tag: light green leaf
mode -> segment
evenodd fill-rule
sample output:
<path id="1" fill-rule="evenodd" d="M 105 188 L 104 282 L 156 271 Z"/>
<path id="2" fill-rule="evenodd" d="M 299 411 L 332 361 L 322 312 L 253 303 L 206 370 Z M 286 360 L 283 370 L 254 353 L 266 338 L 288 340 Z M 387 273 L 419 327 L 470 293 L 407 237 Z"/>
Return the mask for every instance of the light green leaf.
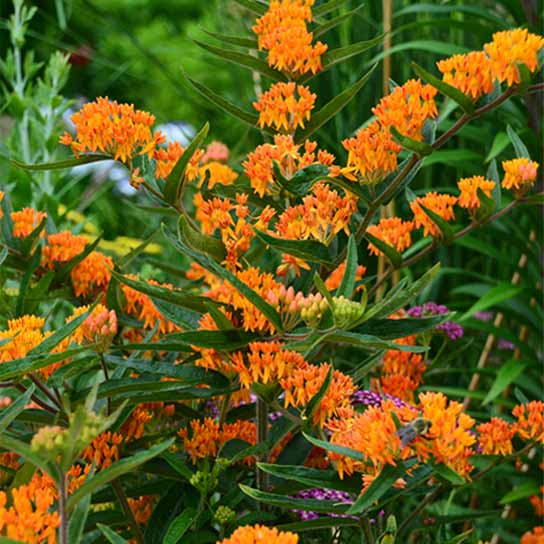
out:
<path id="1" fill-rule="evenodd" d="M 25 409 L 25 407 L 29 402 L 35 390 L 35 386 L 31 385 L 28 389 L 6 408 L 0 411 L 0 434 L 4 433 L 7 429 L 12 421 Z"/>
<path id="2" fill-rule="evenodd" d="M 523 142 L 509 124 L 507 127 L 507 133 L 510 140 L 515 150 L 517 158 L 529 158 L 530 160 L 530 155 L 527 148 Z"/>
<path id="3" fill-rule="evenodd" d="M 273 236 L 261 231 L 255 230 L 256 235 L 264 242 L 279 252 L 288 254 L 307 261 L 327 264 L 331 264 L 331 258 L 327 246 L 315 240 L 290 240 Z"/>
<path id="4" fill-rule="evenodd" d="M 114 156 L 107 154 L 90 154 L 88 155 L 82 155 L 79 157 L 54 162 L 37 164 L 28 164 L 12 159 L 9 161 L 16 167 L 21 169 L 33 171 L 44 171 L 60 169 L 72 168 L 80 165 L 107 160 L 112 160 Z"/>
<path id="5" fill-rule="evenodd" d="M 128 541 L 123 538 L 109 527 L 98 522 L 96 525 L 102 533 L 111 544 L 128 544 Z"/>
<path id="6" fill-rule="evenodd" d="M 172 521 L 167 530 L 163 540 L 163 544 L 177 544 L 191 526 L 195 520 L 196 514 L 196 510 L 193 508 L 186 508 L 183 512 Z"/>
<path id="7" fill-rule="evenodd" d="M 524 370 L 528 364 L 517 359 L 510 359 L 501 366 L 494 382 L 491 387 L 482 404 L 488 404 L 501 394 L 509 385 L 513 383 L 516 379 Z"/>
<path id="8" fill-rule="evenodd" d="M 347 251 L 346 264 L 341 283 L 336 293 L 338 297 L 343 296 L 349 299 L 351 299 L 355 285 L 358 265 L 358 258 L 357 245 L 354 236 L 350 235 L 347 246 Z"/>
<path id="9" fill-rule="evenodd" d="M 491 288 L 483 296 L 457 320 L 461 322 L 467 319 L 476 313 L 485 310 L 512 298 L 518 295 L 524 288 L 505 283 L 501 283 Z"/>

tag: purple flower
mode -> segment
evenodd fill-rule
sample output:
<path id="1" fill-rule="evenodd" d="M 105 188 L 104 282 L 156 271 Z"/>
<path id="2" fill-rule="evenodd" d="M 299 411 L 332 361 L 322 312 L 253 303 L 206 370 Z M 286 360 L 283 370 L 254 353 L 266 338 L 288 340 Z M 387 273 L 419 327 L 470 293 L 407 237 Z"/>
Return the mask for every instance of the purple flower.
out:
<path id="1" fill-rule="evenodd" d="M 500 339 L 497 346 L 499 350 L 509 350 L 514 351 L 515 347 L 513 343 L 509 341 L 504 339 Z"/>
<path id="2" fill-rule="evenodd" d="M 464 336 L 464 331 L 462 326 L 455 322 L 451 321 L 448 321 L 443 323 L 436 326 L 435 328 L 443 332 L 452 340 L 456 340 Z"/>
<path id="3" fill-rule="evenodd" d="M 324 500 L 334 501 L 338 503 L 352 504 L 353 501 L 347 492 L 323 488 L 313 488 L 299 491 L 293 498 L 305 499 Z M 290 510 L 297 514 L 302 521 L 306 521 L 319 518 L 319 514 L 316 512 L 295 509 Z M 326 515 L 330 517 L 354 517 L 343 514 L 337 514 L 331 513 Z"/>
<path id="4" fill-rule="evenodd" d="M 420 306 L 416 306 L 408 310 L 407 314 L 412 317 L 419 318 L 439 315 L 443 315 L 449 312 L 449 309 L 444 305 L 440 305 L 433 302 L 427 302 Z M 436 326 L 435 329 L 444 333 L 452 340 L 456 340 L 460 338 L 464 335 L 464 330 L 458 323 L 451 321 L 447 321 Z"/>
<path id="5" fill-rule="evenodd" d="M 493 313 L 491 312 L 482 311 L 474 313 L 473 317 L 482 321 L 486 322 L 490 321 L 493 317 Z"/>
<path id="6" fill-rule="evenodd" d="M 361 404 L 369 406 L 380 406 L 384 400 L 389 400 L 393 401 L 394 405 L 399 408 L 406 406 L 405 402 L 399 398 L 389 394 L 382 394 L 369 390 L 357 390 L 353 395 L 351 400 L 353 404 Z"/>

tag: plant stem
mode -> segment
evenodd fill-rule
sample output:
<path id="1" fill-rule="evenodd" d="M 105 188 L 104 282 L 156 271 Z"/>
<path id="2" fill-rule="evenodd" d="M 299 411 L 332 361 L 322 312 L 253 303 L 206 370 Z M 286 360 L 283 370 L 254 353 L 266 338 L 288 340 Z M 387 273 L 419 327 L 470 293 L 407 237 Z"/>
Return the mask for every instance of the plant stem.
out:
<path id="1" fill-rule="evenodd" d="M 374 541 L 370 527 L 370 523 L 369 522 L 368 517 L 365 516 L 365 517 L 361 519 L 361 527 L 365 538 L 366 544 L 374 544 Z"/>
<path id="2" fill-rule="evenodd" d="M 259 444 L 267 442 L 268 430 L 268 407 L 265 401 L 258 397 L 256 406 L 257 426 L 257 441 Z M 257 489 L 264 491 L 268 486 L 268 475 L 257 467 L 256 470 L 256 483 Z M 259 461 L 266 461 L 266 456 L 259 458 Z"/>
<path id="3" fill-rule="evenodd" d="M 399 527 L 397 532 L 397 536 L 400 536 L 409 526 L 424 509 L 427 505 L 433 501 L 445 490 L 444 486 L 440 485 L 432 491 L 433 492 L 428 493 L 422 501 L 418 505 L 408 517 L 403 521 Z"/>
<path id="4" fill-rule="evenodd" d="M 138 523 L 134 516 L 134 514 L 129 504 L 120 482 L 119 479 L 114 479 L 111 483 L 117 498 L 121 506 L 133 533 L 133 535 L 138 544 L 142 544 L 144 538 Z"/>
<path id="5" fill-rule="evenodd" d="M 58 504 L 58 512 L 60 520 L 59 535 L 59 540 L 60 544 L 68 544 L 68 516 L 66 506 L 67 497 L 66 482 L 66 476 L 62 470 L 58 466 L 58 473 L 59 477 L 58 490 L 59 497 Z"/>

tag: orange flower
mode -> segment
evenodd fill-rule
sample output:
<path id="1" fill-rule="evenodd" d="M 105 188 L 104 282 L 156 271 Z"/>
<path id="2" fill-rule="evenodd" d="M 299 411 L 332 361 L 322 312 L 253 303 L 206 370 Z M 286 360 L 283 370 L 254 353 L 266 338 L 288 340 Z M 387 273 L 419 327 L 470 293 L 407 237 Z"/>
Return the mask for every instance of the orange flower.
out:
<path id="1" fill-rule="evenodd" d="M 521 81 L 519 70 L 516 64 L 521 63 L 526 65 L 530 72 L 535 72 L 538 67 L 538 54 L 544 45 L 544 38 L 535 34 L 529 33 L 527 29 L 518 28 L 513 30 L 503 31 L 494 33 L 491 42 L 484 45 L 485 52 L 489 55 L 493 74 L 501 83 L 507 81 L 508 86 Z"/>
<path id="2" fill-rule="evenodd" d="M 94 463 L 97 469 L 105 469 L 112 465 L 113 462 L 119 460 L 119 452 L 118 447 L 123 441 L 123 437 L 120 433 L 107 431 L 101 434 L 93 440 L 91 444 L 85 448 L 81 455 L 83 459 L 90 463 Z"/>
<path id="3" fill-rule="evenodd" d="M 344 176 L 353 181 L 358 181 L 363 184 L 375 184 L 380 182 L 389 174 L 397 170 L 397 157 L 402 148 L 392 138 L 388 130 L 384 128 L 376 121 L 357 132 L 355 137 L 344 140 L 342 144 L 348 152 L 347 166 L 341 171 Z"/>
<path id="4" fill-rule="evenodd" d="M 137 498 L 127 498 L 128 503 L 134 515 L 134 517 L 138 524 L 146 524 L 149 520 L 153 512 L 154 504 L 156 501 L 155 497 L 150 495 L 145 496 L 141 496 Z"/>
<path id="5" fill-rule="evenodd" d="M 534 440 L 544 444 L 544 402 L 540 401 L 532 401 L 526 404 L 521 404 L 517 406 L 512 410 L 512 414 L 518 419 L 514 426 L 517 433 L 523 440 Z"/>
<path id="6" fill-rule="evenodd" d="M 147 112 L 140 110 L 135 110 L 133 105 L 125 104 L 119 104 L 115 101 L 100 97 L 96 101 L 85 104 L 82 109 L 71 117 L 76 129 L 76 138 L 74 139 L 66 132 L 60 140 L 62 144 L 69 145 L 76 156 L 82 153 L 99 151 L 113 155 L 114 159 L 127 162 L 136 156 L 146 154 L 151 158 L 157 145 L 165 141 L 164 137 L 159 131 L 153 136 L 151 130 L 155 117 Z"/>
<path id="7" fill-rule="evenodd" d="M 233 184 L 238 177 L 238 174 L 228 166 L 216 161 L 210 161 L 200 168 L 199 172 L 200 180 L 198 187 L 200 188 L 207 177 L 207 186 L 210 190 L 217 184 L 228 186 Z"/>
<path id="8" fill-rule="evenodd" d="M 413 222 L 409 221 L 403 221 L 401 218 L 395 217 L 389 218 L 382 218 L 377 225 L 369 226 L 367 230 L 370 234 L 391 246 L 401 253 L 411 246 L 411 232 L 414 227 Z M 370 253 L 377 256 L 382 255 L 382 252 L 371 243 L 367 244 Z"/>
<path id="9" fill-rule="evenodd" d="M 505 456 L 511 454 L 513 450 L 511 441 L 516 431 L 515 427 L 511 426 L 506 421 L 499 418 L 493 417 L 490 421 L 477 426 L 479 437 L 478 441 L 483 454 L 503 455 Z"/>
<path id="10" fill-rule="evenodd" d="M 5 492 L 0 491 L 0 535 L 29 544 L 57 544 L 57 529 L 61 523 L 57 512 L 51 512 L 55 499 L 55 492 L 50 488 L 37 485 L 33 479 L 27 484 L 14 488 L 10 491 L 11 497 L 10 506 L 7 508 L 8 498 Z"/>
<path id="11" fill-rule="evenodd" d="M 534 184 L 537 176 L 537 170 L 539 166 L 537 162 L 529 160 L 528 158 L 523 157 L 501 162 L 505 173 L 501 186 L 506 189 L 514 189 L 517 191 L 522 191 Z"/>
<path id="12" fill-rule="evenodd" d="M 485 179 L 483 176 L 472 176 L 474 177 L 460 179 L 457 184 L 460 191 L 457 203 L 460 207 L 472 210 L 477 210 L 480 206 L 480 200 L 478 194 L 478 188 L 490 199 L 496 182 Z"/>
<path id="13" fill-rule="evenodd" d="M 314 106 L 316 98 L 315 94 L 310 92 L 309 88 L 301 85 L 297 85 L 293 82 L 286 83 L 280 82 L 275 84 L 266 92 L 261 95 L 258 101 L 253 104 L 254 108 L 259 112 L 259 119 L 258 124 L 261 128 L 265 126 L 273 126 L 277 130 L 283 129 L 292 133 L 299 126 L 304 128 L 304 122 L 310 120 L 310 113 Z"/>
<path id="14" fill-rule="evenodd" d="M 185 150 L 178 142 L 169 142 L 166 148 L 160 147 L 153 151 L 153 157 L 156 162 L 155 175 L 156 179 L 164 179 L 168 177 L 183 154 Z M 204 152 L 203 150 L 196 150 L 187 165 L 185 172 L 185 179 L 190 182 L 198 177 L 199 171 L 199 162 Z"/>
<path id="15" fill-rule="evenodd" d="M 187 428 L 182 429 L 177 433 L 183 440 L 184 444 L 184 448 L 191 457 L 192 462 L 195 464 L 199 459 L 207 457 L 216 457 L 221 447 L 230 440 L 238 438 L 254 445 L 257 439 L 256 429 L 256 425 L 250 421 L 238 420 L 231 424 L 225 424 L 221 425 L 218 421 L 211 418 L 205 418 L 203 421 L 197 420 L 190 420 L 191 436 L 189 438 L 189 433 Z"/>
<path id="16" fill-rule="evenodd" d="M 279 381 L 283 378 L 287 378 L 298 368 L 305 368 L 309 365 L 305 360 L 302 355 L 296 352 L 283 349 L 283 345 L 279 342 L 253 342 L 248 345 L 247 364 L 244 362 L 244 358 L 240 353 L 233 357 L 234 365 L 234 369 L 239 373 L 241 386 L 249 388 L 252 383 L 259 383 L 264 385 L 270 383 L 275 383 Z"/>
<path id="17" fill-rule="evenodd" d="M 0 332 L 0 341 L 10 339 L 7 343 L 0 345 L 0 363 L 24 357 L 27 353 L 41 343 L 44 339 L 43 328 L 45 321 L 44 319 L 30 315 L 24 315 L 22 317 L 8 321 L 8 329 Z"/>
<path id="18" fill-rule="evenodd" d="M 414 215 L 415 228 L 424 227 L 424 236 L 430 235 L 434 237 L 439 237 L 441 233 L 437 226 L 424 211 L 420 206 L 420 204 L 440 216 L 446 221 L 450 221 L 455 219 L 453 207 L 457 202 L 457 197 L 445 194 L 439 194 L 435 192 L 429 192 L 425 196 L 417 198 L 409 204 Z"/>
<path id="19" fill-rule="evenodd" d="M 229 538 L 225 538 L 216 544 L 298 544 L 300 538 L 296 534 L 291 532 L 279 531 L 275 528 L 269 528 L 259 524 L 252 526 L 243 526 L 236 529 Z"/>
<path id="20" fill-rule="evenodd" d="M 42 251 L 42 264 L 47 268 L 54 268 L 57 263 L 64 263 L 69 261 L 84 251 L 87 244 L 87 240 L 84 236 L 74 235 L 69 231 L 63 231 L 47 236 L 47 242 Z"/>
<path id="21" fill-rule="evenodd" d="M 533 507 L 535 512 L 536 516 L 540 517 L 544 516 L 544 484 L 540 488 L 540 495 L 535 495 L 531 496 L 529 500 Z"/>
<path id="22" fill-rule="evenodd" d="M 388 129 L 393 125 L 401 134 L 416 140 L 421 141 L 423 137 L 422 132 L 426 120 L 437 116 L 437 110 L 434 100 L 437 90 L 429 84 L 422 84 L 420 80 L 409 80 L 404 85 L 397 87 L 388 95 L 382 98 L 379 103 L 372 111 L 383 128 Z"/>
<path id="23" fill-rule="evenodd" d="M 13 222 L 13 236 L 15 237 L 26 238 L 34 231 L 47 216 L 45 212 L 36 211 L 35 209 L 26 207 L 22 210 L 11 213 L 11 218 Z M 45 236 L 45 232 L 43 229 L 39 236 L 41 237 Z"/>
<path id="24" fill-rule="evenodd" d="M 70 273 L 75 294 L 77 297 L 82 296 L 96 295 L 100 291 L 105 292 L 111 278 L 111 269 L 115 268 L 112 258 L 97 251 L 92 251 L 88 256 L 75 266 L 73 268 Z"/>
<path id="25" fill-rule="evenodd" d="M 435 462 L 446 465 L 462 476 L 467 478 L 473 467 L 469 461 L 469 457 L 475 453 L 472 447 L 477 440 L 471 431 L 475 420 L 462 411 L 462 404 L 455 401 L 450 401 L 441 393 L 428 392 L 419 395 L 421 417 L 430 421 L 431 425 L 426 434 L 427 439 L 414 442 L 414 446 L 419 459 L 426 460 L 429 454 L 433 456 Z"/>
<path id="26" fill-rule="evenodd" d="M 274 139 L 274 144 L 264 144 L 257 147 L 254 152 L 248 154 L 248 158 L 242 165 L 255 193 L 262 197 L 266 194 L 275 194 L 279 192 L 274 176 L 273 163 L 277 162 L 283 176 L 289 179 L 299 170 L 311 164 L 317 163 L 329 166 L 329 174 L 333 176 L 339 173 L 339 168 L 333 164 L 335 159 L 333 155 L 323 150 L 317 150 L 317 143 L 306 139 L 303 146 L 294 142 L 292 135 L 283 135 L 275 134 Z"/>
<path id="27" fill-rule="evenodd" d="M 488 56 L 482 51 L 473 51 L 466 54 L 458 54 L 443 60 L 437 62 L 438 69 L 443 75 L 443 81 L 476 100 L 483 95 L 492 92 L 494 85 L 494 77 L 492 73 L 492 64 Z"/>
<path id="28" fill-rule="evenodd" d="M 314 0 L 276 0 L 271 2 L 268 11 L 257 21 L 252 30 L 257 34 L 259 50 L 268 50 L 268 62 L 270 66 L 278 70 L 284 70 L 294 77 L 310 72 L 316 73 L 322 69 L 321 55 L 327 51 L 327 46 L 320 42 L 312 46 L 313 34 L 307 31 L 306 22 L 312 21 L 311 7 Z"/>
<path id="29" fill-rule="evenodd" d="M 317 394 L 325 379 L 330 369 L 330 364 L 312 365 L 307 364 L 294 369 L 288 373 L 280 380 L 280 384 L 285 393 L 285 407 L 287 408 L 291 405 L 301 408 L 306 407 L 313 397 Z M 356 389 L 350 377 L 334 369 L 331 381 L 327 390 L 313 416 L 314 425 L 323 426 L 326 419 L 336 416 L 339 409 L 350 406 L 350 399 Z"/>
<path id="30" fill-rule="evenodd" d="M 339 288 L 343 278 L 347 261 L 343 261 L 339 266 L 332 271 L 325 281 L 325 285 L 329 291 L 332 291 Z M 355 277 L 356 281 L 361 281 L 366 271 L 366 267 L 362 265 L 358 265 L 356 271 L 356 275 Z"/>
<path id="31" fill-rule="evenodd" d="M 544 544 L 544 526 L 538 526 L 529 531 L 528 531 L 523 535 L 521 539 L 520 544 Z"/>
<path id="32" fill-rule="evenodd" d="M 204 155 L 201 158 L 201 163 L 205 164 L 210 161 L 217 161 L 224 162 L 228 161 L 229 157 L 229 151 L 228 147 L 224 144 L 218 141 L 212 141 L 206 148 Z"/>

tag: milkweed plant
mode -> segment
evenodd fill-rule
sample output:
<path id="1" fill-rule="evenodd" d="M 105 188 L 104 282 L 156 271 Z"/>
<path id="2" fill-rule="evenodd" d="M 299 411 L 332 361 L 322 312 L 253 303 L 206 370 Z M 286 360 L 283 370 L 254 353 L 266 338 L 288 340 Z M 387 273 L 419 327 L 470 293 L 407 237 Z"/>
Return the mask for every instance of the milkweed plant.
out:
<path id="1" fill-rule="evenodd" d="M 350 101 L 357 101 L 376 66 L 324 104 L 312 89 L 324 72 L 383 43 L 383 35 L 334 50 L 322 40 L 326 31 L 342 21 L 336 0 L 314 5 L 314 0 L 240 1 L 253 15 L 252 36 L 214 36 L 231 47 L 203 44 L 208 52 L 243 66 L 258 76 L 259 95 L 243 109 L 187 75 L 189 86 L 238 122 L 251 126 L 262 142 L 232 162 L 226 145 L 210 139 L 214 127 L 205 124 L 186 148 L 154 129 L 155 115 L 104 96 L 84 104 L 71 118 L 75 130 L 61 134 L 60 116 L 67 106 L 60 93 L 68 75 L 66 58 L 57 53 L 37 86 L 31 83 L 40 67 L 22 52 L 33 11 L 18 1 L 10 25 L 13 48 L 0 64 L 16 125 L 10 138 L 10 166 L 37 182 L 27 207 L 12 208 L 17 184 L 3 184 L 1 198 L 0 432 L 0 542 L 48 543 L 327 543 L 544 542 L 542 481 L 543 403 L 533 391 L 513 386 L 520 372 L 532 372 L 538 382 L 540 361 L 513 361 L 499 372 L 488 395 L 478 395 L 478 380 L 487 370 L 469 357 L 444 358 L 471 340 L 463 325 L 492 304 L 477 304 L 463 314 L 425 297 L 442 274 L 439 256 L 464 236 L 477 239 L 481 228 L 511 213 L 521 216 L 543 201 L 536 188 L 539 167 L 514 129 L 504 126 L 513 155 L 461 179 L 440 179 L 441 190 L 416 193 L 410 188 L 424 162 L 469 124 L 476 128 L 483 118 L 503 104 L 540 91 L 544 38 L 521 28 L 496 32 L 480 50 L 441 59 L 430 72 L 413 63 L 413 79 L 392 86 L 372 109 L 370 120 L 339 143 L 336 157 L 311 138 Z M 51 205 L 52 176 L 69 167 L 112 159 L 126 167 L 131 184 L 144 201 L 139 220 L 160 216 L 160 231 L 122 256 L 106 249 L 99 236 L 81 229 Z M 460 363 L 469 387 L 452 395 L 437 369 Z M 150 242 L 162 248 L 154 259 L 168 255 L 166 282 L 145 275 Z M 415 263 L 431 263 L 423 274 L 413 272 Z"/>

